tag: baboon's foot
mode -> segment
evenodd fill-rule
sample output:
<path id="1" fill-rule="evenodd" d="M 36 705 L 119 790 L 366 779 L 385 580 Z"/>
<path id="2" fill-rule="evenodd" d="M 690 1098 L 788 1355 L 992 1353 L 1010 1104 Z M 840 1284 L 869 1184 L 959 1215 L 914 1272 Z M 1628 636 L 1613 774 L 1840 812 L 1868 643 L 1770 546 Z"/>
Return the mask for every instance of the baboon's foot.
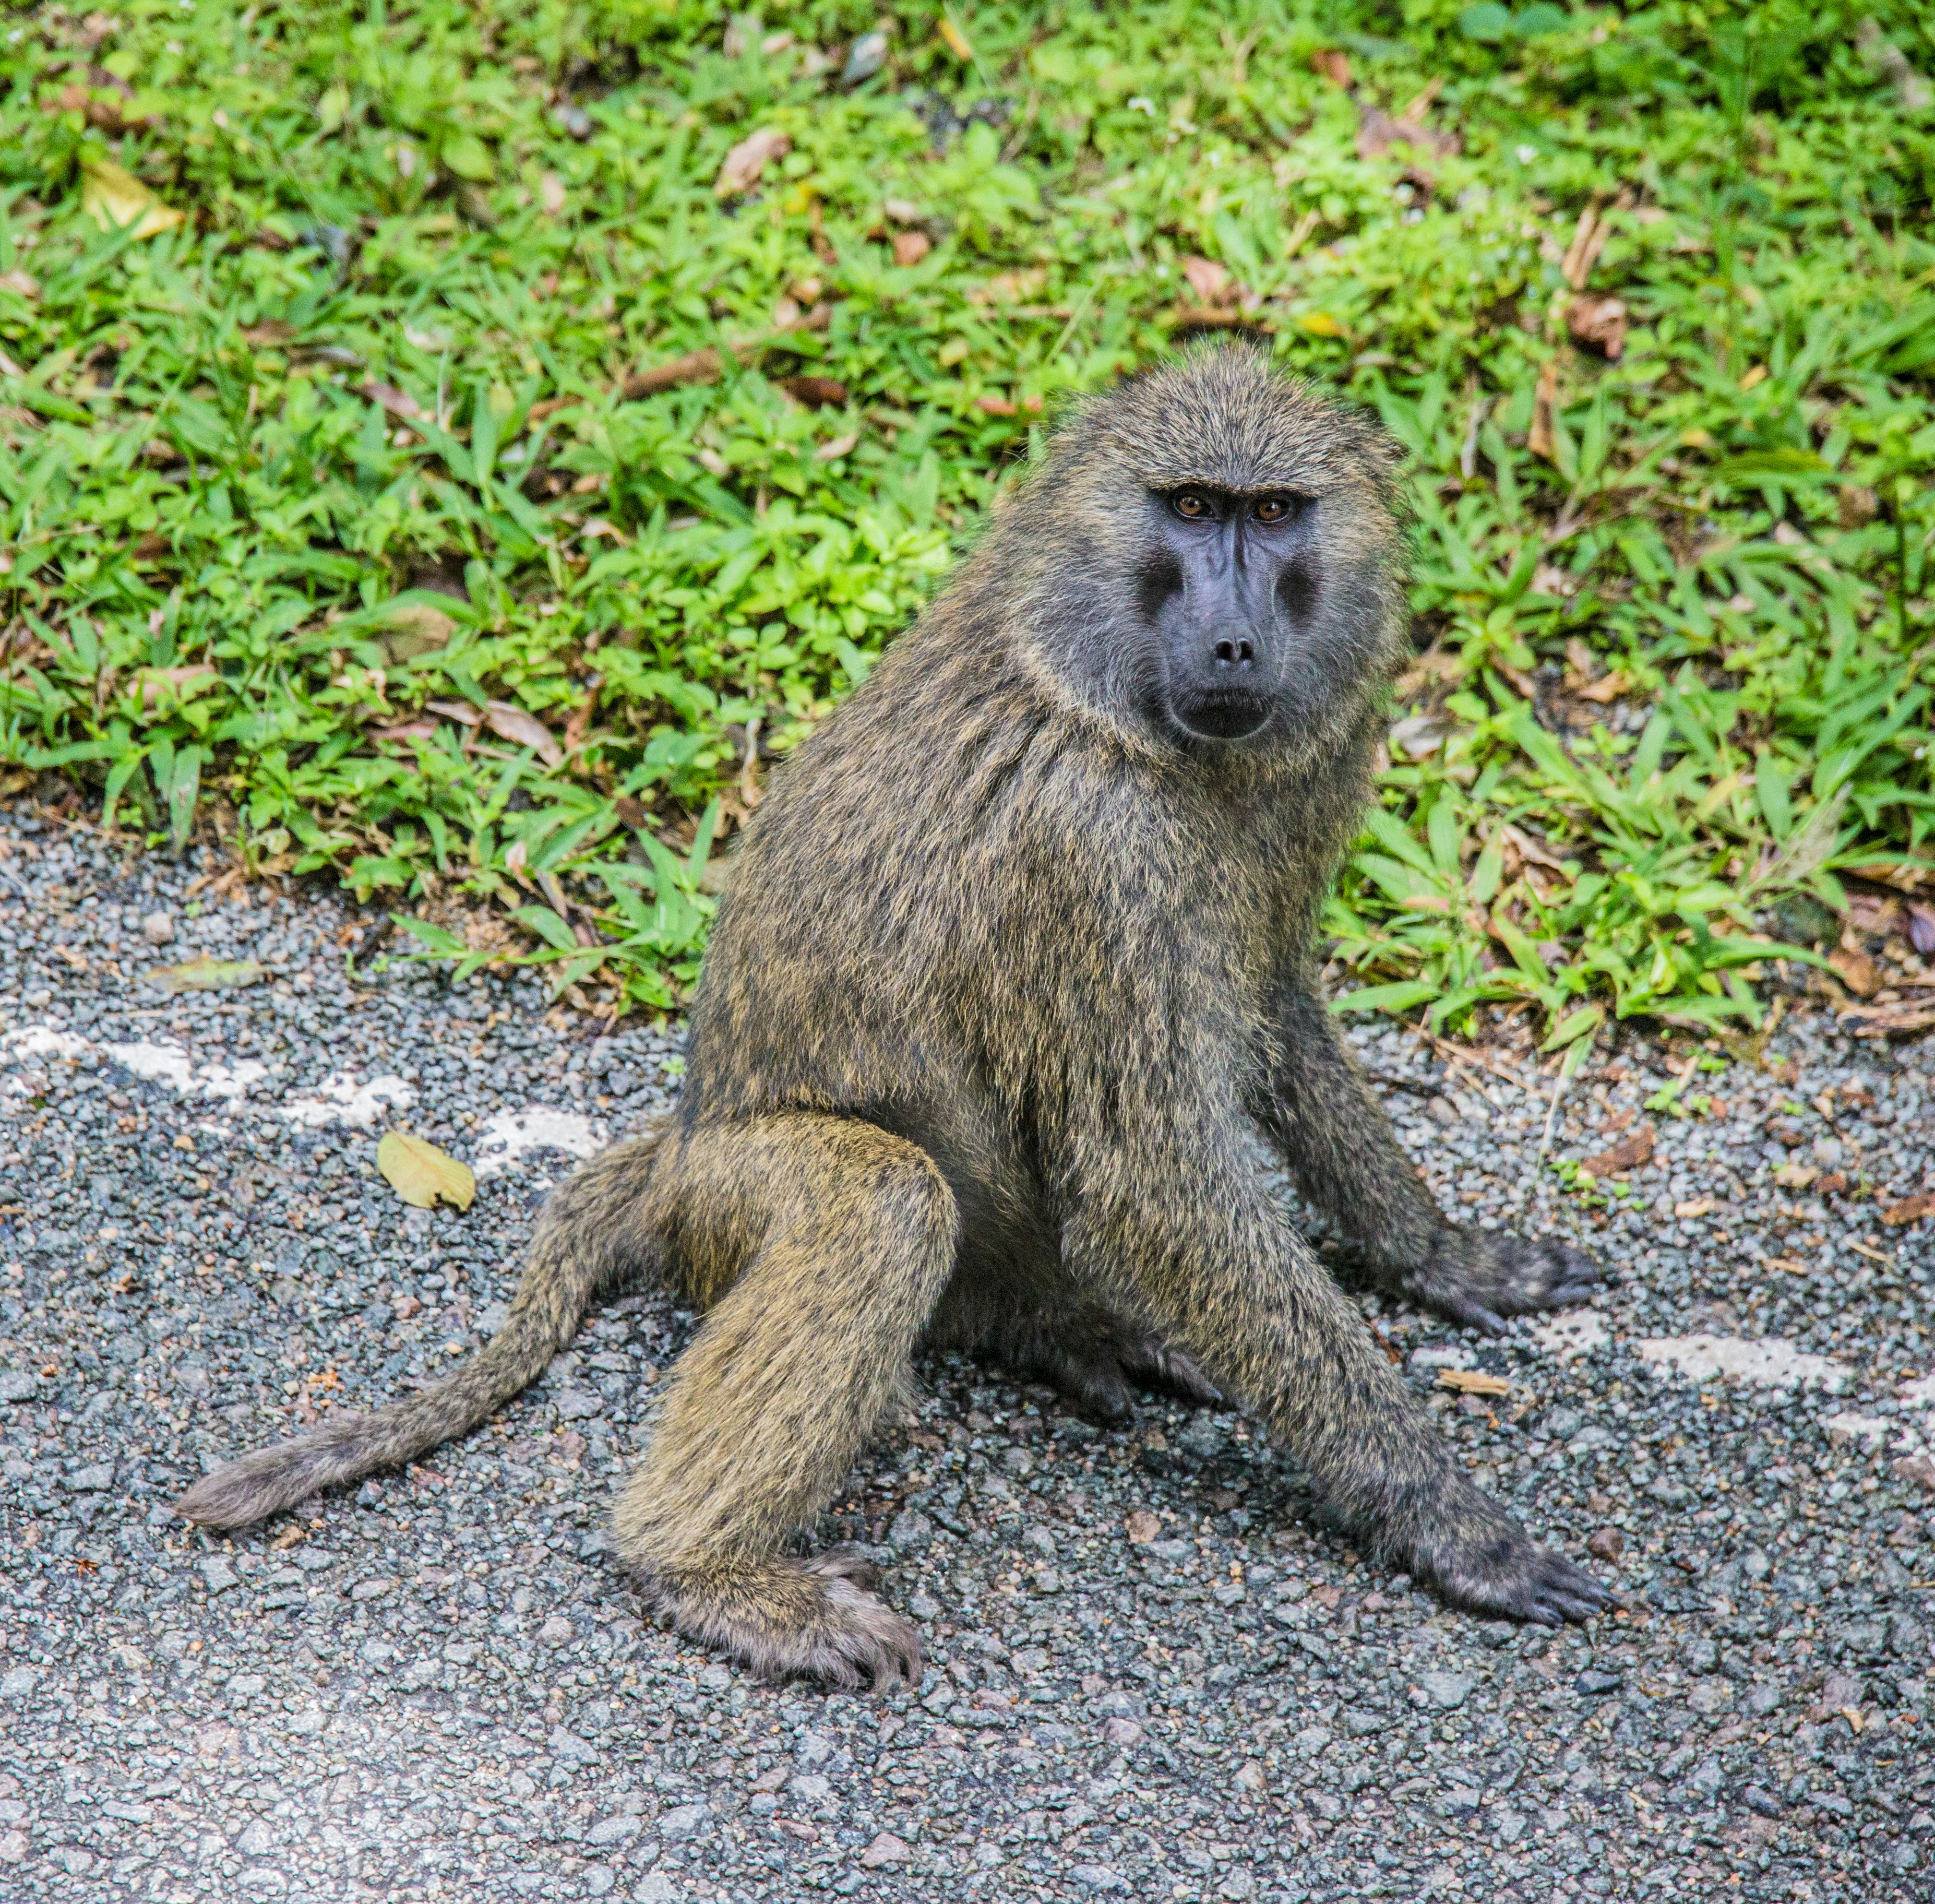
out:
<path id="1" fill-rule="evenodd" d="M 876 1577 L 872 1566 L 850 1548 L 835 1547 L 808 1558 L 772 1560 L 671 1573 L 641 1570 L 641 1588 L 657 1612 L 678 1633 L 729 1655 L 765 1678 L 810 1677 L 832 1686 L 891 1691 L 901 1684 L 918 1686 L 923 1670 L 921 1646 L 915 1627 L 867 1591 Z"/>
<path id="2" fill-rule="evenodd" d="M 1491 1334 L 1502 1333 L 1509 1316 L 1573 1306 L 1586 1300 L 1602 1283 L 1601 1267 L 1588 1253 L 1558 1238 L 1528 1239 L 1514 1233 L 1447 1226 L 1433 1232 L 1420 1261 L 1393 1268 L 1375 1279 L 1385 1289 L 1462 1325 L 1475 1326 Z"/>
<path id="3" fill-rule="evenodd" d="M 1080 1413 L 1105 1422 L 1120 1422 L 1133 1412 L 1133 1389 L 1170 1394 L 1198 1406 L 1221 1406 L 1224 1396 L 1190 1355 L 1152 1334 L 1109 1328 L 1090 1332 L 1064 1330 L 1016 1346 L 1007 1358 L 1018 1372 L 1043 1380 L 1062 1394 Z"/>
<path id="4" fill-rule="evenodd" d="M 1586 1620 L 1613 1603 L 1610 1591 L 1562 1555 L 1537 1544 L 1517 1522 L 1487 1500 L 1483 1518 L 1461 1516 L 1460 1524 L 1427 1534 L 1408 1558 L 1411 1570 L 1451 1604 L 1472 1613 L 1552 1626 Z"/>

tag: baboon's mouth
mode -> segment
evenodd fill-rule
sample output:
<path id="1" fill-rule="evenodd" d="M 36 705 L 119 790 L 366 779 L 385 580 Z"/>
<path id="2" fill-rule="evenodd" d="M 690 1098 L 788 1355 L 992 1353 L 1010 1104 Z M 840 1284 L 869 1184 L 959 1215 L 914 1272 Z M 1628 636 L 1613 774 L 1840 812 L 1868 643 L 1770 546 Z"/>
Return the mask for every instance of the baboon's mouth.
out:
<path id="1" fill-rule="evenodd" d="M 1269 721 L 1273 705 L 1269 697 L 1251 694 L 1222 692 L 1174 700 L 1171 709 L 1177 722 L 1192 734 L 1203 738 L 1228 741 L 1243 739 L 1259 731 Z"/>

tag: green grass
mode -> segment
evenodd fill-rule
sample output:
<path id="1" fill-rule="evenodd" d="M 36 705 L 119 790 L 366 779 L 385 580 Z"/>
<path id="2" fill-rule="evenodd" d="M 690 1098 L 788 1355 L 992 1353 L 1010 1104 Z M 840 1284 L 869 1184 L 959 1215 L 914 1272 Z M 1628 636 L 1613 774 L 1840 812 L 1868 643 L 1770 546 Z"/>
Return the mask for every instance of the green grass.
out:
<path id="1" fill-rule="evenodd" d="M 1855 28 L 1870 11 L 1916 68 L 1935 71 L 1930 17 L 1912 4 L 1635 6 L 1142 4 L 901 8 L 880 72 L 847 86 L 837 63 L 876 8 L 816 3 L 748 23 L 690 5 L 131 0 L 107 16 L 17 8 L 0 38 L 0 763 L 69 775 L 108 819 L 178 850 L 200 825 L 255 867 L 334 877 L 406 916 L 437 957 L 539 956 L 606 1005 L 664 1008 L 690 987 L 711 908 L 708 851 L 756 802 L 765 768 L 825 714 L 927 594 L 1057 403 L 1170 348 L 1202 288 L 1296 368 L 1381 413 L 1415 458 L 1418 644 L 1382 800 L 1327 920 L 1363 1007 L 1414 1010 L 1454 1030 L 1484 1001 L 1527 1002 L 1555 1044 L 1619 1014 L 1752 1023 L 1766 907 L 1797 890 L 1837 907 L 1849 866 L 1930 856 L 1930 450 L 1935 450 L 1935 116 L 1864 60 Z M 1626 307 L 1617 361 L 1568 331 L 1583 215 L 1604 240 L 1584 286 Z M 736 339 L 774 340 L 699 383 L 626 398 L 629 375 Z M 90 216 L 107 164 L 183 216 L 148 234 Z M 714 188 L 729 149 L 762 128 L 791 141 L 747 192 Z M 1411 107 L 1431 136 L 1360 154 L 1359 125 Z M 917 231 L 931 248 L 896 263 L 892 238 Z M 1312 67 L 1341 52 L 1354 92 Z"/>

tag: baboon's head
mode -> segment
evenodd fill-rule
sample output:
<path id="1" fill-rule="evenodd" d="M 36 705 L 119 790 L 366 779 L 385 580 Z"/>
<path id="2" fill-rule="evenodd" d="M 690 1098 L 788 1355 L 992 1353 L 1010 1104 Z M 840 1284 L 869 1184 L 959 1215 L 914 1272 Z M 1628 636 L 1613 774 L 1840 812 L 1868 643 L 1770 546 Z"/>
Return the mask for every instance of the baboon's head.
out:
<path id="1" fill-rule="evenodd" d="M 1203 352 L 1140 377 L 1079 410 L 1054 440 L 1043 465 L 1004 508 L 1000 532 L 1010 579 L 1025 579 L 1016 633 L 1052 691 L 1161 741 L 1191 750 L 1320 751 L 1346 732 L 1389 678 L 1400 654 L 1397 451 L 1375 425 L 1324 403 L 1306 386 L 1272 371 L 1262 351 L 1227 346 Z"/>

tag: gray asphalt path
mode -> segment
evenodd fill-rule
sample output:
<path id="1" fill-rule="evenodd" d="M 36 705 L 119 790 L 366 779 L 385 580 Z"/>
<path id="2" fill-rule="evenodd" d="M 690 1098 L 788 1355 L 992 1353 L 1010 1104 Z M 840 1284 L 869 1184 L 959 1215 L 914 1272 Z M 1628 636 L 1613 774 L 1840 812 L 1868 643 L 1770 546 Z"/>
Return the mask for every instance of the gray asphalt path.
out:
<path id="1" fill-rule="evenodd" d="M 607 1558 L 601 1519 L 691 1320 L 648 1292 L 606 1307 L 542 1383 L 460 1446 L 232 1540 L 188 1531 L 168 1503 L 204 1468 L 338 1405 L 363 1406 L 430 1377 L 489 1329 L 546 1182 L 675 1087 L 676 1039 L 550 1019 L 530 981 L 449 988 L 418 966 L 346 969 L 373 916 L 307 895 L 264 899 L 29 814 L 0 813 L 0 1896 L 111 1900 L 910 1898 L 1925 1899 L 1935 1895 L 1935 1713 L 1928 1686 L 1935 1570 L 1935 1223 L 1879 1218 L 1935 1181 L 1935 1053 L 1842 1038 L 1825 1014 L 1797 1012 L 1768 1053 L 1789 1068 L 1693 1073 L 1673 1115 L 1665 1050 L 1635 1035 L 1561 1104 L 1550 1156 L 1577 1159 L 1654 1132 L 1657 1147 L 1597 1208 L 1537 1160 L 1550 1085 L 1517 1063 L 1460 1067 L 1398 1029 L 1363 1032 L 1363 1050 L 1440 1197 L 1473 1216 L 1586 1237 L 1619 1278 L 1595 1307 L 1483 1343 L 1411 1313 L 1374 1312 L 1466 1458 L 1538 1531 L 1617 1583 L 1627 1606 L 1585 1631 L 1525 1631 L 1459 1617 L 1312 1528 L 1294 1472 L 1237 1417 L 1149 1404 L 1131 1428 L 1097 1431 L 1040 1392 L 947 1359 L 925 1363 L 920 1405 L 865 1455 L 823 1531 L 868 1544 L 929 1649 L 922 1686 L 891 1700 L 760 1685 L 653 1628 Z M 373 1171 L 376 1138 L 394 1122 L 476 1163 L 481 1190 L 468 1214 L 408 1211 Z M 263 961 L 271 975 L 249 990 L 162 996 L 141 975 L 198 954 Z"/>

